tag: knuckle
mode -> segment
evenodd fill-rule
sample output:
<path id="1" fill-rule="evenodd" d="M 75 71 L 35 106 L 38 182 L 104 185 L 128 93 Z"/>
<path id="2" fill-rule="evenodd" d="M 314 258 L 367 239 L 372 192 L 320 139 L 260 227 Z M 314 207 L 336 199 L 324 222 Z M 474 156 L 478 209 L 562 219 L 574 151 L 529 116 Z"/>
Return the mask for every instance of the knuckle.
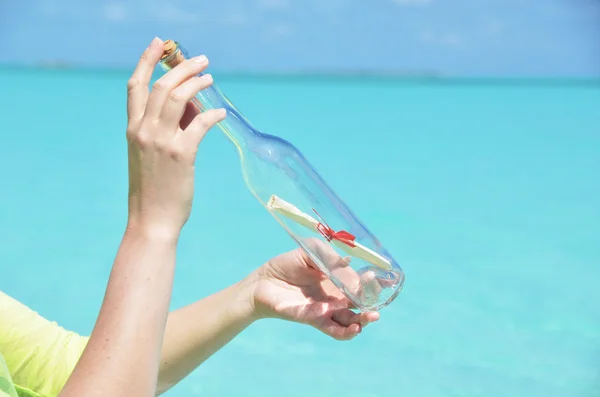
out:
<path id="1" fill-rule="evenodd" d="M 149 148 L 152 144 L 152 140 L 149 134 L 141 132 L 140 132 L 135 135 L 135 140 L 139 147 L 144 149 Z"/>
<path id="2" fill-rule="evenodd" d="M 165 82 L 161 80 L 157 80 L 153 85 L 152 87 L 153 91 L 164 91 L 166 88 Z"/>
<path id="3" fill-rule="evenodd" d="M 149 60 L 150 51 L 151 50 L 147 49 L 141 54 L 140 59 L 143 62 L 148 62 Z"/>
<path id="4" fill-rule="evenodd" d="M 161 139 L 156 139 L 153 143 L 154 149 L 162 155 L 169 157 L 176 160 L 180 158 L 181 152 L 177 146 L 174 143 L 172 139 L 163 138 Z"/>
<path id="5" fill-rule="evenodd" d="M 210 128 L 208 122 L 204 116 L 204 114 L 197 115 L 193 122 L 190 126 L 193 130 L 202 132 L 206 132 Z"/>
<path id="6" fill-rule="evenodd" d="M 174 103 L 178 104 L 186 101 L 185 100 L 185 99 L 181 93 L 176 90 L 173 90 L 169 95 L 167 99 L 171 102 Z"/>
<path id="7" fill-rule="evenodd" d="M 126 128 L 126 131 L 128 135 L 132 135 L 139 131 L 141 127 L 143 121 L 141 117 L 135 117 L 132 115 L 128 117 Z"/>
<path id="8" fill-rule="evenodd" d="M 127 82 L 127 90 L 130 91 L 138 87 L 140 83 L 138 79 L 135 77 L 133 76 L 129 78 Z"/>
<path id="9" fill-rule="evenodd" d="M 198 121 L 198 127 L 202 130 L 207 130 L 209 129 L 211 124 L 210 123 L 207 119 L 206 117 L 200 117 L 200 119 Z"/>
<path id="10" fill-rule="evenodd" d="M 174 149 L 177 153 L 176 157 L 172 157 L 177 160 L 192 166 L 194 165 L 195 159 L 197 152 L 197 148 L 193 145 L 189 145 L 185 144 L 185 141 L 176 141 L 175 144 L 175 149 Z"/>
<path id="11" fill-rule="evenodd" d="M 155 139 L 153 142 L 153 146 L 156 150 L 157 152 L 162 153 L 167 153 L 169 150 L 169 145 L 167 141 L 163 138 L 164 139 Z"/>
<path id="12" fill-rule="evenodd" d="M 137 134 L 137 129 L 131 124 L 130 123 L 127 127 L 126 132 L 126 136 L 129 141 L 133 140 Z"/>
<path id="13" fill-rule="evenodd" d="M 185 157 L 185 153 L 176 145 L 172 144 L 167 144 L 164 150 L 166 155 L 172 159 L 176 161 L 180 161 L 181 160 Z"/>

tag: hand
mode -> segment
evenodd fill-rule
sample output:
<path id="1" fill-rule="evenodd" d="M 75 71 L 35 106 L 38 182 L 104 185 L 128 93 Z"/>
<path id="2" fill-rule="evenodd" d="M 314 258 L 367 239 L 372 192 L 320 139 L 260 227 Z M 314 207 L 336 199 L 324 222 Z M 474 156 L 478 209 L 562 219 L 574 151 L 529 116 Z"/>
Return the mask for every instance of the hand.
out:
<path id="1" fill-rule="evenodd" d="M 163 52 L 164 43 L 156 37 L 145 51 L 128 83 L 128 99 L 127 103 L 128 117 L 127 135 L 129 163 L 129 227 L 140 227 L 144 230 L 177 236 L 189 217 L 192 205 L 194 182 L 194 165 L 198 146 L 208 130 L 226 117 L 225 109 L 215 109 L 201 113 L 190 101 L 198 92 L 212 85 L 211 75 L 196 76 L 208 66 L 208 60 L 202 56 L 186 60 L 158 79 L 150 92 L 148 87 L 153 71 Z"/>
<path id="2" fill-rule="evenodd" d="M 254 274 L 256 279 L 253 297 L 255 310 L 258 317 L 273 317 L 310 325 L 338 340 L 345 340 L 352 339 L 361 332 L 363 327 L 379 319 L 379 313 L 373 312 L 354 313 L 351 309 L 353 305 L 341 292 L 316 266 L 303 249 L 299 248 L 273 258 L 264 265 Z M 353 274 L 356 279 L 356 286 L 361 285 L 358 274 L 349 267 L 346 261 L 346 266 L 339 266 L 337 271 L 344 269 L 348 270 L 347 275 Z M 316 245 L 325 251 L 332 249 L 320 240 L 315 239 L 311 243 Z"/>

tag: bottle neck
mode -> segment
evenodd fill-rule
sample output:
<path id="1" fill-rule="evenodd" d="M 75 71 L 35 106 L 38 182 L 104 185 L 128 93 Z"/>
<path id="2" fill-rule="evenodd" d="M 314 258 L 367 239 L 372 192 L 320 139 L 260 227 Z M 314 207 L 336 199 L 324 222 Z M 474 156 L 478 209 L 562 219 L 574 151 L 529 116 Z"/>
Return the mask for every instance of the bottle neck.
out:
<path id="1" fill-rule="evenodd" d="M 202 112 L 212 109 L 224 108 L 227 113 L 227 117 L 216 125 L 236 147 L 241 156 L 244 148 L 256 138 L 257 133 L 246 118 L 237 109 L 220 90 L 214 83 L 211 86 L 199 92 L 192 101 L 198 108 Z M 174 47 L 170 49 L 170 52 L 163 57 L 160 62 L 161 69 L 166 73 L 184 60 L 188 58 L 186 50 L 178 43 L 169 43 Z M 197 75 L 202 76 L 204 72 Z"/>
<path id="2" fill-rule="evenodd" d="M 228 114 L 223 121 L 217 123 L 216 127 L 222 131 L 225 135 L 236 147 L 239 151 L 243 149 L 256 138 L 256 132 L 249 122 L 229 100 L 225 97 L 214 83 L 212 86 L 198 93 L 194 99 L 194 102 L 201 111 L 218 108 L 224 108 Z"/>

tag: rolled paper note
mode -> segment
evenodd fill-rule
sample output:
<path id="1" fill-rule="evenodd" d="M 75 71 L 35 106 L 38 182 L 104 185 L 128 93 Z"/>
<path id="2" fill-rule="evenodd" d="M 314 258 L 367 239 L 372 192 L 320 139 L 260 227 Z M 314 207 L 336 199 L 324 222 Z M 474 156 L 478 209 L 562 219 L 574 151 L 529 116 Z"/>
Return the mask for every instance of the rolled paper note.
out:
<path id="1" fill-rule="evenodd" d="M 350 255 L 364 260 L 386 271 L 392 270 L 392 266 L 389 260 L 379 254 L 355 241 L 353 236 L 349 233 L 344 231 L 339 232 L 335 232 L 325 224 L 318 221 L 311 216 L 301 211 L 292 204 L 273 194 L 267 204 L 267 208 L 272 211 L 282 215 L 316 233 L 323 235 L 326 239 L 345 252 Z"/>

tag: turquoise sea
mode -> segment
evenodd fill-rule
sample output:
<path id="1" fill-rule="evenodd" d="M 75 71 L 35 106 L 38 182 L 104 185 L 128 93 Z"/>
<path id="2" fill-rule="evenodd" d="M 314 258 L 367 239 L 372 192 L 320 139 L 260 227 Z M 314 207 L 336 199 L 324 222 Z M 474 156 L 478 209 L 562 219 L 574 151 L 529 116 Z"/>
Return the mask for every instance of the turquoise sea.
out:
<path id="1" fill-rule="evenodd" d="M 600 81 L 512 80 L 420 80 L 356 77 L 261 77 L 222 75 L 213 71 L 217 84 L 257 128 L 293 142 L 350 207 L 396 257 L 406 272 L 405 288 L 394 303 L 382 311 L 382 318 L 351 342 L 337 342 L 308 327 L 274 320 L 257 322 L 165 396 L 410 397 L 486 396 L 519 397 L 600 397 L 600 101 Z M 65 327 L 83 333 L 91 332 L 126 220 L 127 175 L 124 131 L 127 71 L 85 71 L 0 68 L 0 176 L 0 288 Z M 181 240 L 172 306 L 178 308 L 239 280 L 270 257 L 296 246 L 245 188 L 234 147 L 215 128 L 202 143 L 197 166 L 197 194 L 192 215 Z M 248 238 L 234 246 L 233 228 Z"/>

